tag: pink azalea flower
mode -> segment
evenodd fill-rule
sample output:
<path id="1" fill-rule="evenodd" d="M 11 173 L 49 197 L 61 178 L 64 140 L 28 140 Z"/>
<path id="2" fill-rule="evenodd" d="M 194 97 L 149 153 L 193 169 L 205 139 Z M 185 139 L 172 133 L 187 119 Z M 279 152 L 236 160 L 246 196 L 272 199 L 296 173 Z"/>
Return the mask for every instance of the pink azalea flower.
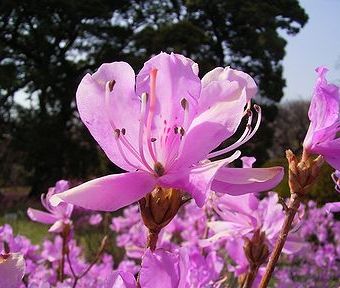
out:
<path id="1" fill-rule="evenodd" d="M 259 229 L 264 232 L 269 243 L 273 246 L 279 234 L 285 215 L 282 210 L 282 205 L 278 203 L 278 197 L 276 193 L 271 193 L 269 196 L 260 201 L 252 194 L 237 196 L 224 195 L 220 198 L 216 198 L 215 203 L 215 210 L 222 220 L 215 221 L 208 223 L 209 228 L 213 231 L 215 235 L 208 239 L 202 241 L 203 245 L 223 239 L 227 240 L 230 237 L 236 237 L 251 236 L 255 231 Z M 284 249 L 284 253 L 292 253 L 302 248 L 300 240 L 293 237 L 286 242 Z"/>
<path id="2" fill-rule="evenodd" d="M 213 221 L 207 224 L 213 233 L 212 237 L 201 241 L 201 245 L 204 247 L 217 243 L 224 244 L 229 256 L 233 260 L 234 265 L 228 267 L 228 270 L 238 276 L 247 272 L 249 267 L 249 262 L 244 251 L 244 237 L 251 239 L 256 231 L 265 232 L 266 243 L 272 248 L 278 236 L 285 217 L 280 204 L 278 204 L 278 198 L 276 193 L 271 194 L 260 202 L 254 194 L 249 194 L 238 196 L 223 195 L 215 200 L 215 209 L 221 220 Z M 303 241 L 295 235 L 290 234 L 283 250 L 284 253 L 289 254 L 295 253 L 303 247 Z M 259 273 L 255 281 L 257 283 L 260 279 L 264 269 L 260 269 Z"/>
<path id="3" fill-rule="evenodd" d="M 337 137 L 337 134 L 340 130 L 340 94 L 339 89 L 336 85 L 328 84 L 325 76 L 328 70 L 322 67 L 315 69 L 319 76 L 317 80 L 308 114 L 310 121 L 310 125 L 303 144 L 305 151 L 309 153 L 322 155 L 328 163 L 336 169 L 340 170 L 340 138 Z"/>
<path id="4" fill-rule="evenodd" d="M 241 169 L 224 167 L 241 155 L 237 150 L 231 157 L 217 161 L 206 161 L 206 159 L 222 155 L 234 150 L 252 137 L 260 124 L 261 118 L 259 113 L 254 129 L 251 128 L 252 114 L 249 108 L 245 110 L 246 105 L 255 94 L 257 89 L 254 80 L 246 73 L 228 68 L 217 68 L 209 72 L 200 80 L 198 76 L 198 65 L 191 60 L 180 55 L 161 53 L 145 63 L 136 78 L 132 68 L 126 62 L 115 62 L 102 65 L 93 75 L 87 74 L 80 83 L 77 92 L 77 106 L 82 120 L 111 161 L 128 172 L 116 175 L 110 175 L 95 179 L 53 197 L 52 202 L 57 205 L 61 200 L 89 209 L 107 211 L 113 211 L 139 200 L 145 196 L 157 186 L 178 189 L 190 194 L 195 200 L 198 206 L 202 207 L 217 171 L 219 175 L 215 190 L 224 193 L 242 194 L 255 191 L 260 188 L 275 186 L 281 179 L 284 171 L 279 167 L 268 169 L 250 169 L 245 172 Z M 242 120 L 245 116 L 249 117 L 248 125 L 241 138 L 234 144 L 220 151 L 209 153 L 223 141 L 233 135 Z M 256 106 L 256 111 L 260 113 L 260 108 Z M 253 189 L 247 189 L 254 184 Z"/>
<path id="5" fill-rule="evenodd" d="M 50 202 L 52 196 L 56 194 L 60 193 L 69 189 L 69 185 L 68 181 L 61 180 L 57 182 L 55 187 L 50 187 L 46 196 L 42 193 L 41 200 L 42 204 L 48 212 L 37 210 L 32 208 L 28 208 L 27 213 L 31 220 L 45 224 L 54 224 L 50 227 L 49 232 L 60 233 L 63 229 L 64 225 L 69 224 L 71 215 L 73 210 L 73 204 L 68 204 L 64 202 L 59 203 L 56 207 L 52 206 Z"/>
<path id="6" fill-rule="evenodd" d="M 0 287 L 4 288 L 8 288 L 19 287 L 22 283 L 23 285 L 22 280 L 25 274 L 25 261 L 22 254 L 20 253 L 8 253 L 4 254 L 0 254 Z"/>

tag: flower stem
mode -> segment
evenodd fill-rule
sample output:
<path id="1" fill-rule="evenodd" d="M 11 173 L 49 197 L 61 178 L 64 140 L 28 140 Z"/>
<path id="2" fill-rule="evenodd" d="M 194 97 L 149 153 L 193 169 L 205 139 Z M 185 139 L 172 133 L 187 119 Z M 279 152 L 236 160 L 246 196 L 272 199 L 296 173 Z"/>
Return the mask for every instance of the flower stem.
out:
<path id="1" fill-rule="evenodd" d="M 290 198 L 290 200 L 286 214 L 285 220 L 283 224 L 278 238 L 275 245 L 274 249 L 271 254 L 269 261 L 267 265 L 265 273 L 258 288 L 266 288 L 268 285 L 278 260 L 287 238 L 288 234 L 291 229 L 292 223 L 294 219 L 296 213 L 300 205 L 301 199 L 297 194 L 293 193 Z"/>
<path id="2" fill-rule="evenodd" d="M 159 231 L 155 231 L 149 230 L 148 232 L 147 243 L 146 247 L 150 249 L 152 251 L 154 251 L 156 249 L 156 245 L 157 245 Z"/>
<path id="3" fill-rule="evenodd" d="M 68 250 L 67 243 L 68 233 L 64 231 L 61 233 L 62 241 L 62 255 L 60 260 L 59 273 L 59 281 L 62 282 L 64 281 L 64 273 L 65 259 L 65 255 L 66 255 Z"/>
<path id="4" fill-rule="evenodd" d="M 246 276 L 245 280 L 242 286 L 242 288 L 251 288 L 254 281 L 258 272 L 259 266 L 252 266 Z"/>
<path id="5" fill-rule="evenodd" d="M 102 240 L 101 244 L 95 258 L 94 259 L 83 272 L 79 275 L 76 274 L 72 266 L 72 265 L 69 253 L 66 254 L 68 263 L 72 274 L 74 279 L 74 284 L 73 282 L 72 288 L 75 288 L 77 285 L 78 281 L 86 275 L 91 269 L 100 259 L 105 250 L 106 244 L 108 240 L 108 236 L 106 234 Z"/>

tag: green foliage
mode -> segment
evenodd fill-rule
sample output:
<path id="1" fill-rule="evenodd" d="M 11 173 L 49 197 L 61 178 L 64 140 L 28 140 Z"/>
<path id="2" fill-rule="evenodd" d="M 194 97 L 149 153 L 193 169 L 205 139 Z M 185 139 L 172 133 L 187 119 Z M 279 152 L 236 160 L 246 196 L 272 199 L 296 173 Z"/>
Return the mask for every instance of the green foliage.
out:
<path id="1" fill-rule="evenodd" d="M 6 216 L 0 216 L 0 226 L 4 225 L 5 224 L 9 224 L 13 229 L 14 235 L 19 234 L 27 237 L 31 240 L 33 244 L 40 244 L 44 238 L 45 238 L 48 233 L 48 226 L 46 225 L 42 225 L 42 224 L 30 221 L 27 217 L 20 217 L 11 219 L 8 215 Z"/>
<path id="2" fill-rule="evenodd" d="M 305 199 L 305 201 L 311 200 L 316 201 L 318 205 L 323 205 L 329 202 L 333 202 L 340 201 L 340 194 L 335 191 L 334 186 L 333 180 L 331 179 L 331 175 L 334 171 L 334 169 L 326 163 L 322 168 L 320 174 Z M 279 159 L 269 161 L 265 163 L 264 167 L 278 166 L 282 166 L 285 170 L 285 174 L 283 179 L 281 183 L 275 188 L 272 190 L 278 192 L 279 195 L 284 198 L 289 197 L 290 193 L 288 183 L 288 167 L 287 162 L 285 158 L 277 158 Z"/>

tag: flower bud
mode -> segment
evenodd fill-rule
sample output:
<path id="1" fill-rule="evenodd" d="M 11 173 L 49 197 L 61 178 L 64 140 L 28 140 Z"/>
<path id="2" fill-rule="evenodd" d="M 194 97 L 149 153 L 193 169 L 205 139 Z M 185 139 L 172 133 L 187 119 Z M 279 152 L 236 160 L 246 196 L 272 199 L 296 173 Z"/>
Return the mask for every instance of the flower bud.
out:
<path id="1" fill-rule="evenodd" d="M 246 237 L 244 239 L 244 244 L 243 248 L 246 256 L 251 267 L 259 267 L 263 264 L 267 262 L 269 254 L 269 250 L 267 245 L 266 242 L 265 233 L 260 231 L 259 229 L 254 232 L 252 239 L 250 239 Z"/>
<path id="2" fill-rule="evenodd" d="M 151 193 L 147 194 L 144 198 L 139 201 L 142 218 L 145 225 L 150 231 L 158 232 L 170 222 L 174 217 L 177 213 L 179 209 L 182 204 L 182 198 L 183 194 L 179 189 L 168 188 L 156 187 Z"/>
<path id="3" fill-rule="evenodd" d="M 296 194 L 300 196 L 305 195 L 308 190 L 314 182 L 319 174 L 324 161 L 322 156 L 318 156 L 315 160 L 309 155 L 305 152 L 300 162 L 291 150 L 286 150 L 286 157 L 288 161 L 289 167 L 289 185 L 291 194 Z"/>

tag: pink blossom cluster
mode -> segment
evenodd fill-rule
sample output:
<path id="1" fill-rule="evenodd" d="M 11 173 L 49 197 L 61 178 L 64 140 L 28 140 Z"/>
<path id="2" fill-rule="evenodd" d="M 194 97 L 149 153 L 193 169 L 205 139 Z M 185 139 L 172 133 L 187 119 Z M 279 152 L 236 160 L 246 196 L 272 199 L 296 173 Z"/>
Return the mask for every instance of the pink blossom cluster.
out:
<path id="1" fill-rule="evenodd" d="M 306 214 L 303 219 L 299 229 L 298 234 L 306 241 L 306 245 L 298 252 L 285 258 L 282 262 L 277 272 L 278 287 L 292 287 L 303 288 L 326 287 L 335 287 L 339 284 L 340 274 L 339 263 L 340 265 L 340 222 L 334 218 L 334 215 L 322 208 L 317 208 L 315 202 L 309 202 L 306 208 Z"/>
<path id="2" fill-rule="evenodd" d="M 111 255 L 104 253 L 84 277 L 77 282 L 77 287 L 136 287 L 136 278 L 138 274 L 141 287 L 224 287 L 240 281 L 247 271 L 249 264 L 243 249 L 245 236 L 250 238 L 258 228 L 264 231 L 270 248 L 278 234 L 278 229 L 270 222 L 283 221 L 282 205 L 277 202 L 278 198 L 274 193 L 261 200 L 247 198 L 248 202 L 241 196 L 236 197 L 235 201 L 226 201 L 225 196 L 219 197 L 213 195 L 203 209 L 199 208 L 192 202 L 183 207 L 178 214 L 160 235 L 159 243 L 154 253 L 144 249 L 146 243 L 147 231 L 140 218 L 138 205 L 132 205 L 124 209 L 121 216 L 113 217 L 110 227 L 116 234 L 116 246 L 125 249 L 124 258 L 117 263 Z M 276 287 L 321 287 L 325 283 L 334 284 L 340 276 L 338 266 L 340 259 L 340 223 L 334 219 L 333 214 L 328 212 L 323 208 L 317 208 L 314 202 L 309 202 L 302 220 L 295 229 L 285 248 L 285 255 L 279 265 L 280 269 L 275 274 Z M 56 234 L 44 240 L 41 245 L 33 245 L 29 239 L 20 235 L 15 236 L 12 229 L 8 224 L 0 227 L 1 254 L 7 245 L 12 254 L 18 253 L 24 257 L 26 263 L 25 276 L 20 287 L 73 287 L 74 279 L 69 263 L 76 274 L 80 275 L 91 264 L 84 258 L 84 252 L 72 235 L 68 242 L 69 262 L 65 261 L 65 278 L 63 282 L 58 281 L 58 269 L 62 255 L 62 237 Z M 234 218 L 230 212 L 230 206 L 234 206 Z M 237 202 L 242 204 L 243 208 L 236 208 Z M 263 273 L 263 266 L 258 276 Z M 257 285 L 259 277 L 253 287 Z M 177 286 L 182 282 L 184 286 Z M 221 210 L 224 205 L 228 206 Z M 88 225 L 92 225 L 90 220 Z"/>

